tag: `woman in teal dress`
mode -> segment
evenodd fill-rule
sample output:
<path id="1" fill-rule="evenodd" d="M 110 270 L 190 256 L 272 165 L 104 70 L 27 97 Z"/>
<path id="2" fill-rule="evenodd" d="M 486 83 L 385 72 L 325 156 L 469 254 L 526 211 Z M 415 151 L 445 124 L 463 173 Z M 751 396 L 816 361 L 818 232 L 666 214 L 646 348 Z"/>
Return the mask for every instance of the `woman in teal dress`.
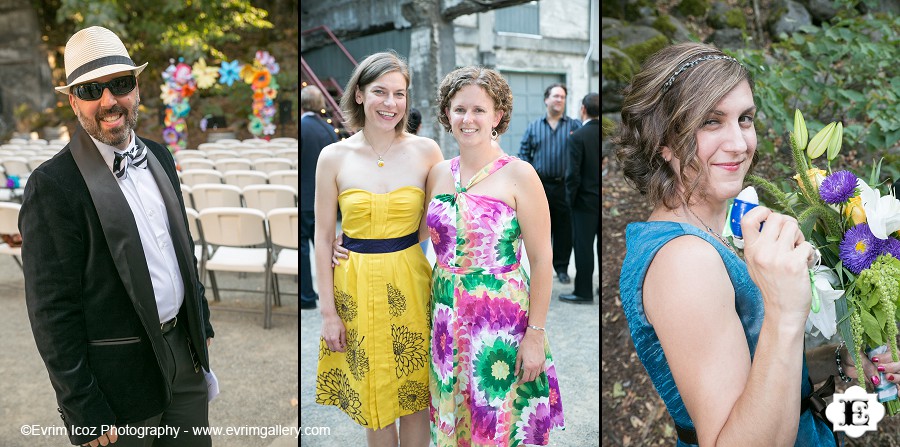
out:
<path id="1" fill-rule="evenodd" d="M 625 91 L 621 125 L 614 141 L 619 145 L 617 155 L 627 179 L 650 200 L 654 208 L 647 221 L 629 224 L 626 231 L 627 252 L 620 278 L 620 294 L 636 350 L 675 423 L 679 447 L 693 445 L 757 445 L 834 446 L 836 441 L 829 425 L 809 405 L 813 385 L 832 375 L 857 375 L 851 364 L 837 371 L 834 345 L 808 353 L 810 368 L 804 355 L 804 329 L 812 298 L 807 266 L 813 250 L 800 231 L 796 220 L 758 206 L 742 219 L 746 264 L 721 235 L 729 199 L 739 194 L 758 145 L 754 123 L 756 110 L 749 73 L 739 62 L 707 44 L 688 43 L 670 46 L 650 57 Z M 851 359 L 844 348 L 843 360 Z"/>

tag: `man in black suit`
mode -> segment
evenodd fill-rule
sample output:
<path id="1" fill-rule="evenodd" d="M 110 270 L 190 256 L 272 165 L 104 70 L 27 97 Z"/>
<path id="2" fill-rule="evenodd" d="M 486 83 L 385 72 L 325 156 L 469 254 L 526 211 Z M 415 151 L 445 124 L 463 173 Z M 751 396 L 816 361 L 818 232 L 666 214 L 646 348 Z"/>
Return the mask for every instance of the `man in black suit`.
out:
<path id="1" fill-rule="evenodd" d="M 599 265 L 600 244 L 599 228 L 600 186 L 600 147 L 601 141 L 599 116 L 600 112 L 599 93 L 589 93 L 582 100 L 581 117 L 585 124 L 572 134 L 568 141 L 569 161 L 565 178 L 567 198 L 572 211 L 575 262 L 576 266 L 575 287 L 573 293 L 560 295 L 561 301 L 576 303 L 589 303 L 593 302 L 592 283 L 594 261 L 591 255 L 593 243 L 596 239 L 597 264 Z"/>
<path id="2" fill-rule="evenodd" d="M 301 94 L 300 106 L 302 115 L 301 121 L 300 200 L 300 249 L 301 253 L 300 304 L 300 309 L 315 309 L 318 297 L 312 287 L 310 255 L 310 242 L 314 236 L 315 171 L 319 154 L 324 147 L 337 141 L 337 136 L 333 127 L 322 120 L 318 115 L 319 111 L 324 109 L 324 99 L 321 90 L 315 86 L 310 85 L 302 89 Z"/>
<path id="3" fill-rule="evenodd" d="M 192 428 L 208 426 L 208 391 L 203 369 L 209 370 L 208 347 L 213 335 L 203 285 L 199 282 L 190 234 L 173 158 L 165 146 L 134 135 L 140 98 L 137 77 L 148 64 L 135 65 L 120 39 L 108 29 L 94 26 L 75 33 L 65 45 L 66 85 L 55 89 L 66 94 L 79 122 L 67 147 L 33 172 L 26 186 L 19 224 L 23 239 L 22 251 L 27 309 L 35 341 L 56 393 L 59 411 L 73 444 L 95 446 L 115 442 L 115 446 L 211 446 L 210 436 L 194 436 Z M 155 435 L 139 437 L 138 429 Z"/>

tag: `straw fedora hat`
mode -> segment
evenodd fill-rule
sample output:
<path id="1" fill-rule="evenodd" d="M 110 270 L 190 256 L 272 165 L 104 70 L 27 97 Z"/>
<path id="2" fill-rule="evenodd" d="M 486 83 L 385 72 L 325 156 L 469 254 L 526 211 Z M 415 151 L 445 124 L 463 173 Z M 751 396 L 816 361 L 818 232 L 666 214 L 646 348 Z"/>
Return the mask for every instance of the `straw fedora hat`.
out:
<path id="1" fill-rule="evenodd" d="M 60 93 L 68 94 L 70 87 L 115 73 L 127 71 L 133 71 L 135 76 L 139 75 L 149 63 L 138 66 L 133 62 L 120 38 L 110 30 L 99 26 L 93 26 L 81 30 L 74 34 L 67 42 L 64 54 L 67 85 L 54 88 Z"/>

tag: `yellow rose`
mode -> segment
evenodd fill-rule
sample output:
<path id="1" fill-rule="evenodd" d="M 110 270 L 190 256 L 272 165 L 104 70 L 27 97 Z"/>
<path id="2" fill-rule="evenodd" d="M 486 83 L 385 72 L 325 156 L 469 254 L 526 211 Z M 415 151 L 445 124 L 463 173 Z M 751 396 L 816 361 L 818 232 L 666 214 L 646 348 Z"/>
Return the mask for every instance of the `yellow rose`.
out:
<path id="1" fill-rule="evenodd" d="M 864 208 L 863 208 L 860 195 L 850 198 L 844 209 L 844 216 L 852 221 L 856 225 L 866 222 L 866 217 Z"/>
<path id="2" fill-rule="evenodd" d="M 807 172 L 807 176 L 815 188 L 815 193 L 818 193 L 818 189 L 821 184 L 824 180 L 827 173 L 823 170 L 815 168 L 810 168 Z M 793 177 L 800 187 L 801 191 L 805 194 L 806 192 L 799 173 Z"/>

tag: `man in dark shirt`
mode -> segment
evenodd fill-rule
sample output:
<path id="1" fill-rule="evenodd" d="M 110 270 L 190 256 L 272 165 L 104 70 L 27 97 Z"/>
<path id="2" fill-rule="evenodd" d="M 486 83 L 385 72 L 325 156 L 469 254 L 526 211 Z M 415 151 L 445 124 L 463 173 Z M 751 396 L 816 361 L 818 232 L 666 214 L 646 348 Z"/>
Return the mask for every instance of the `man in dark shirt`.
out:
<path id="1" fill-rule="evenodd" d="M 301 253 L 300 262 L 301 269 L 300 286 L 300 309 L 316 309 L 316 301 L 318 297 L 312 287 L 310 256 L 310 245 L 314 232 L 315 170 L 319 154 L 324 147 L 337 141 L 337 135 L 332 127 L 321 119 L 318 114 L 324 107 L 324 98 L 320 89 L 312 85 L 302 88 L 300 101 L 301 117 L 300 204 L 300 249 Z"/>
<path id="2" fill-rule="evenodd" d="M 582 100 L 581 114 L 584 124 L 582 128 L 572 134 L 568 141 L 569 161 L 565 180 L 568 200 L 572 213 L 576 270 L 574 293 L 560 295 L 560 300 L 575 303 L 593 303 L 592 284 L 594 265 L 592 252 L 595 239 L 598 265 L 600 249 L 599 245 L 600 169 L 600 127 L 599 116 L 600 112 L 599 97 L 598 93 L 589 93 Z"/>
<path id="3" fill-rule="evenodd" d="M 545 90 L 544 101 L 547 108 L 547 114 L 529 124 L 522 138 L 519 157 L 533 165 L 543 184 L 549 205 L 551 217 L 551 233 L 553 248 L 553 266 L 561 283 L 568 284 L 571 280 L 567 272 L 569 261 L 572 251 L 572 232 L 570 210 L 566 198 L 564 179 L 568 157 L 567 150 L 567 140 L 572 133 L 581 127 L 580 121 L 569 118 L 564 114 L 566 102 L 567 88 L 561 84 L 552 84 Z"/>

